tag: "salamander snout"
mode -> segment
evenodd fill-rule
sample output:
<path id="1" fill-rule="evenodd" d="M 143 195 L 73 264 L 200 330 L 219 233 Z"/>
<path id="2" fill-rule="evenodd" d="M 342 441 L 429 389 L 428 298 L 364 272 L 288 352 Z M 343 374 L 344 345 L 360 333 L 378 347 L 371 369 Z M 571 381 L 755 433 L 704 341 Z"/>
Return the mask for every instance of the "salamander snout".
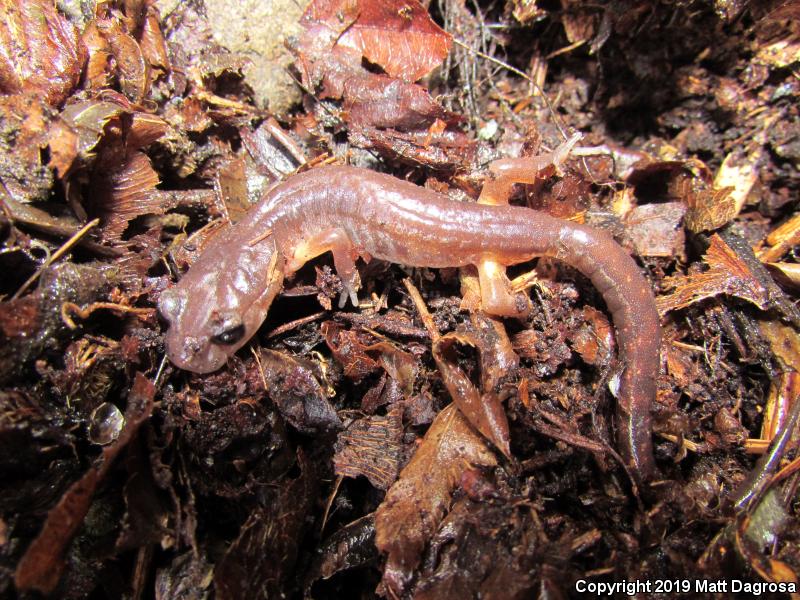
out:
<path id="1" fill-rule="evenodd" d="M 161 293 L 158 304 L 158 310 L 162 317 L 172 325 L 176 322 L 186 303 L 186 294 L 176 288 L 170 288 Z"/>

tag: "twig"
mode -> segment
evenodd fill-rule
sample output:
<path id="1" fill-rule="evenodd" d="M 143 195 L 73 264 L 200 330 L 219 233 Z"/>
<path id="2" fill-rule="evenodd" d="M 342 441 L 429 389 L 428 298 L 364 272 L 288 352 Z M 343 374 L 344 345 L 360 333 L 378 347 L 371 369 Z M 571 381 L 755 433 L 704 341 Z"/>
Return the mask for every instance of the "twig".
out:
<path id="1" fill-rule="evenodd" d="M 97 218 L 88 223 L 77 232 L 70 238 L 38 268 L 36 272 L 24 282 L 11 299 L 14 300 L 20 297 L 32 283 L 36 281 L 45 269 L 71 249 L 88 231 L 99 224 L 100 220 Z"/>
<path id="2" fill-rule="evenodd" d="M 425 327 L 428 331 L 433 341 L 436 342 L 440 337 L 440 333 L 434 322 L 432 317 L 421 295 L 409 278 L 405 278 L 403 282 L 407 290 L 419 313 Z"/>

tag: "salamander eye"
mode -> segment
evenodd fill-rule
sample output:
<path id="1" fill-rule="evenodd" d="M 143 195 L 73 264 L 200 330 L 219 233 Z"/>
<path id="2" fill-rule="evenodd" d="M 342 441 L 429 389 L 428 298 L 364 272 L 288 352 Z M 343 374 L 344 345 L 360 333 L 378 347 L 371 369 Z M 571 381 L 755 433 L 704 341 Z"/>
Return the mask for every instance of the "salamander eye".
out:
<path id="1" fill-rule="evenodd" d="M 240 323 L 225 330 L 215 335 L 211 338 L 211 342 L 216 344 L 229 345 L 235 344 L 241 340 L 245 333 L 245 329 L 244 325 Z"/>

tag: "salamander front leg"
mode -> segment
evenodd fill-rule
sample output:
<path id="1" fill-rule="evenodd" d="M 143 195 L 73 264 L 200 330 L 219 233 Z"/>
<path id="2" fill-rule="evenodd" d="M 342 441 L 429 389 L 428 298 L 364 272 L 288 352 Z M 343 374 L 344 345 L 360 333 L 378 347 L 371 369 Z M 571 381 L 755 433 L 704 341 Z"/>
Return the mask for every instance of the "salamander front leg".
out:
<path id="1" fill-rule="evenodd" d="M 297 247 L 292 258 L 287 264 L 287 273 L 292 273 L 298 270 L 305 262 L 328 251 L 332 251 L 334 266 L 344 286 L 344 290 L 339 302 L 339 307 L 343 309 L 348 297 L 356 308 L 359 304 L 357 292 L 361 284 L 359 274 L 355 264 L 358 253 L 344 229 L 337 228 L 326 231 L 306 241 Z"/>

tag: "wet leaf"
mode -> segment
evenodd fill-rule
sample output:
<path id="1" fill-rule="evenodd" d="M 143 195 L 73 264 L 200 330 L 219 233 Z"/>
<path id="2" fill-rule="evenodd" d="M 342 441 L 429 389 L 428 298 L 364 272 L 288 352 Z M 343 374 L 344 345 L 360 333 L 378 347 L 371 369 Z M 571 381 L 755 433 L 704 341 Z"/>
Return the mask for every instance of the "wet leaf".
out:
<path id="1" fill-rule="evenodd" d="M 149 4 L 145 7 L 147 12 L 142 24 L 141 35 L 139 41 L 143 56 L 152 69 L 158 69 L 165 73 L 170 70 L 170 64 L 168 51 L 166 41 L 161 30 L 158 11 L 154 5 Z"/>
<path id="2" fill-rule="evenodd" d="M 377 361 L 366 352 L 366 345 L 359 339 L 359 335 L 354 331 L 345 330 L 331 321 L 326 321 L 321 328 L 322 334 L 328 346 L 336 359 L 342 366 L 345 376 L 357 382 L 361 380 L 366 376 L 377 371 L 380 367 Z"/>
<path id="3" fill-rule="evenodd" d="M 83 304 L 93 301 L 115 281 L 115 274 L 103 267 L 66 263 L 47 270 L 42 276 L 39 286 L 35 292 L 15 300 L 0 302 L 0 382 L 12 377 L 26 367 L 28 361 L 38 356 L 46 348 L 70 331 L 61 319 L 60 308 L 65 301 Z"/>
<path id="4" fill-rule="evenodd" d="M 339 38 L 358 17 L 358 6 L 344 6 L 341 12 L 327 12 L 335 6 L 326 2 L 320 5 L 322 17 L 329 16 L 333 23 L 318 23 L 313 17 L 313 4 L 305 21 L 306 29 L 295 48 L 298 70 L 302 73 L 303 84 L 310 89 L 321 89 L 319 97 L 343 100 L 343 112 L 341 116 L 344 120 L 358 126 L 401 129 L 406 131 L 425 129 L 438 120 L 453 124 L 460 119 L 440 106 L 423 87 L 391 76 L 370 72 L 362 66 L 362 51 L 338 43 Z M 397 7 L 399 23 L 403 22 L 404 4 Z M 411 14 L 417 14 L 416 2 L 412 0 Z M 406 47 L 404 43 L 395 40 L 395 45 Z M 414 53 L 425 56 L 417 48 Z M 402 38 L 404 31 L 397 34 Z"/>
<path id="5" fill-rule="evenodd" d="M 5 134 L 0 137 L 0 174 L 5 190 L 12 201 L 23 202 L 43 201 L 49 199 L 53 185 L 53 174 L 45 164 L 42 157 L 48 142 L 48 131 L 54 117 L 52 109 L 38 96 L 18 94 L 7 96 L 0 95 L 0 128 Z"/>
<path id="6" fill-rule="evenodd" d="M 718 190 L 695 190 L 686 194 L 686 199 L 689 205 L 689 210 L 686 216 L 686 225 L 689 230 L 695 232 L 707 231 L 719 228 L 731 221 L 736 215 L 737 211 L 734 198 L 732 197 L 733 187 L 728 187 Z"/>
<path id="7" fill-rule="evenodd" d="M 97 21 L 98 29 L 108 42 L 110 51 L 116 62 L 117 74 L 122 92 L 134 103 L 141 103 L 148 93 L 150 84 L 150 65 L 146 62 L 140 46 L 136 39 L 123 30 L 121 23 L 115 19 Z"/>
<path id="8" fill-rule="evenodd" d="M 648 204 L 635 207 L 625 218 L 625 225 L 636 249 L 636 253 L 641 256 L 654 256 L 669 257 L 684 255 L 685 234 L 680 226 L 687 209 L 683 203 L 679 202 L 670 203 Z"/>
<path id="9" fill-rule="evenodd" d="M 77 85 L 86 56 L 86 50 L 75 27 L 62 15 L 57 12 L 55 5 L 51 0 L 1 0 L 0 5 L 0 20 L 4 26 L 0 28 L 0 90 L 7 94 L 23 92 L 42 97 L 50 105 L 59 105 Z"/>
<path id="10" fill-rule="evenodd" d="M 130 221 L 137 217 L 147 214 L 161 214 L 165 211 L 160 195 L 153 192 L 159 183 L 159 176 L 152 167 L 149 157 L 141 152 L 132 152 L 117 170 L 97 182 L 96 199 L 98 206 L 97 212 L 103 217 L 104 235 L 111 240 L 120 240 Z"/>
<path id="11" fill-rule="evenodd" d="M 359 335 L 356 331 L 344 330 L 338 325 L 330 320 L 322 324 L 321 330 L 327 344 L 342 367 L 345 375 L 357 382 L 362 380 L 366 376 L 382 368 L 398 383 L 406 397 L 411 395 L 418 368 L 418 361 L 410 354 L 387 342 L 380 342 L 372 344 L 365 344 L 361 339 L 364 335 Z"/>
<path id="12" fill-rule="evenodd" d="M 506 456 L 510 458 L 508 423 L 504 408 L 498 396 L 490 390 L 481 394 L 458 365 L 455 345 L 460 343 L 471 346 L 477 345 L 474 337 L 466 334 L 451 333 L 436 340 L 433 345 L 433 355 L 448 391 L 454 402 L 472 425 L 498 448 Z"/>
<path id="13" fill-rule="evenodd" d="M 285 354 L 263 349 L 260 353 L 260 361 L 270 397 L 286 420 L 300 431 L 311 432 L 319 430 L 335 430 L 342 427 L 342 423 L 327 398 L 310 365 Z"/>
<path id="14" fill-rule="evenodd" d="M 439 413 L 409 463 L 402 471 L 398 480 L 389 490 L 384 501 L 378 509 L 375 517 L 376 547 L 388 556 L 383 582 L 398 595 L 402 595 L 419 563 L 423 551 L 450 507 L 452 495 L 464 472 L 471 467 L 491 467 L 496 465 L 496 459 L 481 437 L 476 434 L 457 408 L 452 404 Z"/>
<path id="15" fill-rule="evenodd" d="M 336 39 L 336 47 L 351 49 L 360 53 L 369 61 L 382 67 L 390 76 L 411 82 L 420 79 L 441 63 L 448 53 L 451 45 L 451 36 L 434 23 L 423 6 L 416 0 L 314 0 L 308 7 L 300 22 L 307 27 L 317 24 L 322 24 L 332 29 L 343 32 Z"/>
<path id="16" fill-rule="evenodd" d="M 85 86 L 89 89 L 102 89 L 110 87 L 113 75 L 111 62 L 112 54 L 111 48 L 105 35 L 98 29 L 97 21 L 93 20 L 87 24 L 82 35 L 82 40 L 88 52 L 87 64 L 84 72 Z"/>
<path id="17" fill-rule="evenodd" d="M 587 364 L 600 365 L 607 364 L 612 354 L 614 346 L 614 335 L 612 326 L 605 314 L 592 307 L 587 306 L 583 308 L 583 316 L 586 321 L 586 325 L 582 327 L 571 336 L 571 343 L 574 349 Z"/>
<path id="18" fill-rule="evenodd" d="M 374 514 L 369 514 L 343 527 L 320 545 L 318 558 L 314 562 L 306 581 L 306 591 L 318 579 L 327 579 L 341 571 L 359 566 L 377 557 L 377 550 L 374 545 L 375 531 Z"/>

